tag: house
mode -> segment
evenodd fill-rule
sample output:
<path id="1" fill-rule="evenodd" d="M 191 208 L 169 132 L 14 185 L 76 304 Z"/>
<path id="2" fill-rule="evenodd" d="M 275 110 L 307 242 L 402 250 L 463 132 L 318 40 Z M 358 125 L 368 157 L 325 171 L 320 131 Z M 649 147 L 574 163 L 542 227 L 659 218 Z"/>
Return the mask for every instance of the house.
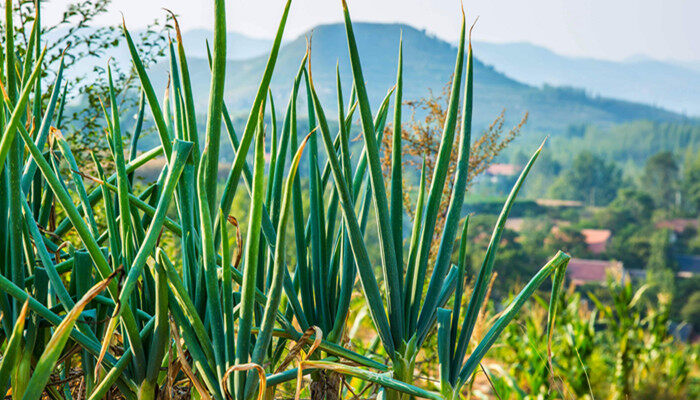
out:
<path id="1" fill-rule="evenodd" d="M 655 226 L 658 229 L 668 229 L 678 234 L 683 233 L 686 229 L 693 228 L 698 229 L 698 219 L 689 219 L 677 218 L 675 219 L 663 220 L 656 223 Z"/>
<path id="2" fill-rule="evenodd" d="M 658 229 L 668 229 L 670 232 L 670 238 L 673 243 L 679 238 L 677 237 L 682 234 L 687 230 L 692 229 L 698 230 L 698 219 L 689 219 L 677 218 L 675 219 L 663 220 L 656 223 L 655 226 Z"/>
<path id="3" fill-rule="evenodd" d="M 612 232 L 607 229 L 582 229 L 581 233 L 584 237 L 585 242 L 590 253 L 597 255 L 605 252 L 612 236 Z"/>
<path id="4" fill-rule="evenodd" d="M 518 175 L 520 168 L 516 165 L 512 164 L 498 163 L 493 163 L 486 168 L 485 173 L 491 176 L 504 176 L 508 177 Z"/>
<path id="5" fill-rule="evenodd" d="M 569 262 L 567 269 L 567 276 L 574 286 L 578 286 L 586 284 L 595 283 L 600 284 L 606 282 L 607 278 L 609 274 L 622 279 L 626 278 L 626 273 L 621 262 L 617 261 L 599 260 L 572 258 Z"/>
<path id="6" fill-rule="evenodd" d="M 486 181 L 492 184 L 510 186 L 520 172 L 520 167 L 514 164 L 494 163 L 487 166 L 482 176 Z"/>

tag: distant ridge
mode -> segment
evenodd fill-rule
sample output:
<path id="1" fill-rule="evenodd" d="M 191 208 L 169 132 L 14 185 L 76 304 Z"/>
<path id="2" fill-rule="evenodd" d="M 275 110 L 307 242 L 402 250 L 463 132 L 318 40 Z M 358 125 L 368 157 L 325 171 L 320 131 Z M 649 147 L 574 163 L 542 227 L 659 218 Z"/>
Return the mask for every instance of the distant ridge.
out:
<path id="1" fill-rule="evenodd" d="M 498 43 L 476 42 L 473 47 L 481 60 L 492 65 L 498 70 L 513 78 L 526 83 L 539 86 L 544 84 L 585 88 L 589 92 L 605 96 L 658 105 L 682 113 L 700 117 L 700 64 L 659 61 L 646 56 L 634 56 L 621 61 L 611 61 L 580 57 L 571 57 L 558 54 L 543 47 L 527 43 Z"/>
<path id="2" fill-rule="evenodd" d="M 527 129 L 554 134 L 562 132 L 570 125 L 589 123 L 605 125 L 642 119 L 671 122 L 686 120 L 682 115 L 656 107 L 627 101 L 591 96 L 581 89 L 532 86 L 515 80 L 480 61 L 480 53 L 475 49 L 475 96 L 474 119 L 476 127 L 480 129 L 488 125 L 505 108 L 510 122 L 516 121 L 526 112 L 531 113 Z M 356 23 L 354 26 L 370 99 L 375 108 L 395 80 L 399 36 L 403 31 L 404 51 L 404 100 L 414 100 L 429 95 L 431 90 L 439 94 L 452 75 L 456 48 L 448 43 L 407 25 L 400 24 Z M 350 94 L 351 72 L 349 66 L 344 28 L 342 24 L 327 24 L 313 28 L 312 51 L 312 68 L 315 82 L 324 106 L 332 113 L 335 108 L 335 66 L 339 63 L 346 97 Z M 249 59 L 228 61 L 225 100 L 233 111 L 244 111 L 250 106 L 267 58 L 267 54 Z M 286 103 L 294 75 L 305 50 L 307 34 L 285 43 L 280 52 L 271 88 L 279 105 Z M 196 100 L 200 109 L 205 109 L 209 84 L 209 73 L 206 59 L 196 57 L 196 52 L 189 56 Z M 167 63 L 161 63 L 151 71 L 152 78 L 164 86 L 167 75 Z"/>

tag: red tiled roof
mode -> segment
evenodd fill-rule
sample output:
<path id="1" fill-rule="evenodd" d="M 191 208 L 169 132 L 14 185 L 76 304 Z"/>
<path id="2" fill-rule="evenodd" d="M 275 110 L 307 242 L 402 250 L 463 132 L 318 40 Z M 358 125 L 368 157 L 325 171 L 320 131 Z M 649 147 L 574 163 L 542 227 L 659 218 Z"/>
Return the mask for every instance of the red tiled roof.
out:
<path id="1" fill-rule="evenodd" d="M 599 254 L 604 252 L 610 239 L 612 234 L 610 230 L 604 229 L 582 229 L 581 232 L 587 245 L 589 251 L 594 254 Z"/>
<path id="2" fill-rule="evenodd" d="M 659 229 L 669 229 L 677 233 L 682 233 L 685 229 L 693 227 L 698 228 L 698 219 L 686 219 L 678 218 L 674 219 L 660 221 L 655 224 L 655 227 Z"/>
<path id="3" fill-rule="evenodd" d="M 485 172 L 490 175 L 495 176 L 511 176 L 515 175 L 519 172 L 519 168 L 517 165 L 511 164 L 494 163 L 487 167 Z"/>
<path id="4" fill-rule="evenodd" d="M 599 282 L 605 282 L 608 272 L 617 273 L 622 273 L 623 271 L 621 262 L 602 260 L 596 260 L 572 258 L 569 263 L 567 269 L 567 275 L 574 285 L 578 285 L 586 283 Z"/>

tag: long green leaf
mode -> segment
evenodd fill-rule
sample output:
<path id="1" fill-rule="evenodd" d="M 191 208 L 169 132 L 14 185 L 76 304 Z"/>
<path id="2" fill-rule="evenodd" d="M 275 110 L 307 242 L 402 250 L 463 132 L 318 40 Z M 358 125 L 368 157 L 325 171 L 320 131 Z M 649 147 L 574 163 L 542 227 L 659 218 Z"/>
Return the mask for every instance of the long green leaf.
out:
<path id="1" fill-rule="evenodd" d="M 398 272 L 400 277 L 403 272 L 403 189 L 402 164 L 402 123 L 401 125 L 403 74 L 403 43 L 401 38 L 399 45 L 398 65 L 395 94 L 392 145 L 391 181 L 390 206 L 391 225 L 393 229 L 394 246 L 396 253 L 397 266 L 402 269 Z M 406 325 L 403 329 L 409 329 Z"/>
<path id="2" fill-rule="evenodd" d="M 224 331 L 225 338 L 226 370 L 235 363 L 235 356 L 234 295 L 232 271 L 228 229 L 226 223 L 222 223 L 220 227 L 222 246 L 222 295 L 223 299 L 222 304 Z M 234 218 L 230 221 L 236 226 L 236 245 L 241 247 L 240 230 L 237 220 Z M 229 381 L 226 388 L 229 392 L 233 392 L 233 384 Z M 240 261 L 241 252 L 238 249 L 237 254 L 236 266 Z M 219 215 L 219 220 L 224 221 L 223 215 Z"/>
<path id="3" fill-rule="evenodd" d="M 223 193 L 220 204 L 220 207 L 224 215 L 228 215 L 235 195 L 243 166 L 246 160 L 247 154 L 258 124 L 258 119 L 261 106 L 267 94 L 281 44 L 283 34 L 291 4 L 291 0 L 287 0 L 285 7 L 273 44 L 265 69 L 261 83 L 259 87 L 241 139 L 240 145 L 235 157 L 225 184 Z"/>
<path id="4" fill-rule="evenodd" d="M 5 0 L 5 26 L 4 28 L 6 37 L 4 45 L 5 47 L 5 71 L 7 91 L 10 100 L 15 101 L 16 99 L 17 85 L 18 87 L 15 65 L 15 56 L 14 35 L 15 34 L 12 14 L 13 10 L 13 4 L 12 0 Z M 4 164 L 4 160 L 0 159 L 0 164 Z M 35 65 L 35 69 L 36 71 L 39 67 Z M 31 86 L 25 84 L 25 87 Z"/>
<path id="5" fill-rule="evenodd" d="M 168 290 L 168 279 L 166 273 L 162 264 L 156 262 L 155 269 L 155 282 L 156 286 L 155 291 L 155 321 L 154 330 L 149 350 L 149 359 L 147 368 L 145 378 L 139 389 L 139 397 L 144 398 L 155 398 L 157 387 L 157 381 L 163 357 L 166 351 L 166 347 L 169 343 L 169 334 L 170 332 L 168 304 L 169 295 Z"/>
<path id="6" fill-rule="evenodd" d="M 296 175 L 303 150 L 312 132 L 303 140 L 292 161 L 288 174 L 285 186 L 279 223 L 277 229 L 277 243 L 275 247 L 274 264 L 274 271 L 271 285 L 268 290 L 268 296 L 261 325 L 260 331 L 257 337 L 251 359 L 251 363 L 260 364 L 263 362 L 264 354 L 268 347 L 272 337 L 272 330 L 281 298 L 283 277 L 284 273 L 283 268 L 286 268 L 285 261 L 285 253 L 286 249 L 284 247 L 286 231 L 286 225 L 288 220 L 292 189 L 295 175 Z M 245 393 L 252 394 L 256 388 L 253 372 L 252 370 L 248 376 L 246 384 L 248 388 Z"/>
<path id="7" fill-rule="evenodd" d="M 463 72 L 465 37 L 465 18 L 463 12 L 460 36 L 448 108 L 439 149 L 433 173 L 433 177 L 427 199 L 426 207 L 416 260 L 416 272 L 409 287 L 410 305 L 411 309 L 408 323 L 409 331 L 413 331 L 417 324 L 418 317 L 430 250 L 442 196 L 454 140 L 454 136 L 458 113 L 459 97 Z"/>
<path id="8" fill-rule="evenodd" d="M 204 174 L 204 182 L 208 197 L 210 214 L 215 216 L 216 188 L 218 171 L 222 108 L 227 56 L 226 51 L 226 33 L 225 0 L 214 0 L 214 7 L 215 22 L 214 27 L 214 48 L 213 61 L 206 126 L 205 148 L 203 157 L 207 159 Z"/>
<path id="9" fill-rule="evenodd" d="M 356 43 L 348 9 L 345 0 L 343 0 L 343 6 L 345 25 L 351 64 L 358 98 L 365 145 L 367 149 L 367 153 L 378 231 L 385 285 L 388 289 L 387 300 L 392 334 L 395 346 L 401 345 L 398 341 L 404 337 L 403 310 L 401 276 L 397 263 L 385 186 L 379 156 L 379 147 L 375 135 L 375 127 L 373 121 Z"/>
<path id="10" fill-rule="evenodd" d="M 346 323 L 346 317 L 349 309 L 352 292 L 356 277 L 356 269 L 352 256 L 349 239 L 347 232 L 344 227 L 341 227 L 342 253 L 342 274 L 339 286 L 339 292 L 337 296 L 335 313 L 331 331 L 327 337 L 332 341 L 336 341 L 341 335 Z M 339 128 L 341 161 L 346 182 L 348 188 L 352 183 L 352 174 L 349 144 L 349 128 L 345 121 L 343 98 L 339 67 L 336 63 L 336 86 L 338 101 L 338 120 L 344 122 L 339 124 Z M 337 205 L 338 199 L 337 191 L 332 191 L 333 195 L 332 199 Z M 329 284 L 335 284 L 337 278 L 330 280 Z"/>
<path id="11" fill-rule="evenodd" d="M 468 214 L 463 224 L 462 235 L 460 241 L 460 247 L 459 251 L 458 268 L 459 274 L 457 278 L 457 284 L 454 296 L 454 307 L 452 315 L 450 338 L 450 347 L 449 354 L 451 363 L 454 363 L 454 359 L 458 338 L 458 332 L 457 332 L 461 315 L 462 301 L 464 289 L 466 270 L 468 267 L 468 255 L 467 251 L 468 239 L 469 216 Z M 454 379 L 454 375 L 445 375 L 453 379 Z M 452 370 L 449 374 L 453 374 Z"/>
<path id="12" fill-rule="evenodd" d="M 125 21 L 123 21 L 122 28 L 133 63 L 140 80 L 143 91 L 149 104 L 156 127 L 166 157 L 169 161 L 172 148 L 171 138 L 156 94 L 152 84 L 146 72 L 145 68 L 130 34 L 125 25 Z"/>
<path id="13" fill-rule="evenodd" d="M 451 311 L 446 309 L 441 308 L 437 310 L 437 329 L 438 339 L 437 337 L 439 369 L 441 384 L 441 392 L 446 398 L 452 388 L 448 384 L 450 381 L 450 373 L 452 358 L 450 354 L 450 350 L 452 346 L 450 342 L 450 323 Z"/>
<path id="14" fill-rule="evenodd" d="M 131 215 L 131 211 L 129 199 L 129 183 L 126 171 L 121 129 L 119 109 L 117 105 L 116 96 L 112 79 L 111 68 L 108 64 L 108 77 L 111 115 L 110 114 L 111 125 L 111 140 L 114 154 L 117 178 L 117 182 L 118 194 L 117 199 L 120 218 L 120 233 L 122 248 L 120 262 L 126 265 L 130 265 L 133 260 L 132 247 L 129 239 L 131 234 L 131 227 L 129 219 L 127 216 Z"/>
<path id="15" fill-rule="evenodd" d="M 194 100 L 192 92 L 192 87 L 188 64 L 184 48 L 184 44 L 178 21 L 173 13 L 173 17 L 177 38 L 177 48 L 183 91 L 183 97 L 185 108 L 185 116 L 187 123 L 187 140 L 194 143 L 193 155 L 198 162 L 200 155 L 196 116 L 194 105 Z"/>
<path id="16" fill-rule="evenodd" d="M 264 198 L 264 129 L 261 115 L 258 120 L 259 121 L 256 138 L 254 172 L 253 179 L 253 192 L 250 205 L 248 227 L 244 254 L 245 266 L 243 271 L 244 275 L 241 291 L 239 330 L 236 348 L 236 364 L 246 364 L 249 359 L 251 329 L 253 324 L 253 316 L 254 296 L 258 271 L 258 263 L 262 207 Z M 243 398 L 245 387 L 245 371 L 236 371 L 235 388 L 239 398 Z M 262 114 L 262 108 L 258 111 Z"/>
<path id="17" fill-rule="evenodd" d="M 459 359 L 463 358 L 472 335 L 479 311 L 484 300 L 488 286 L 492 273 L 497 251 L 508 215 L 514 203 L 518 193 L 523 183 L 534 163 L 538 157 L 545 143 L 542 143 L 523 170 L 508 196 L 495 226 L 481 266 L 476 279 L 473 291 L 466 312 L 456 351 L 456 357 Z"/>
<path id="18" fill-rule="evenodd" d="M 220 301 L 220 294 L 218 282 L 216 275 L 216 256 L 214 244 L 214 234 L 208 199 L 209 194 L 206 188 L 206 152 L 200 160 L 197 174 L 198 208 L 200 215 L 200 230 L 202 250 L 202 266 L 207 299 L 206 304 L 206 310 L 210 319 L 212 334 L 212 341 L 214 348 L 219 350 L 214 353 L 218 380 L 222 378 L 225 370 L 225 344 L 222 308 Z"/>
<path id="19" fill-rule="evenodd" d="M 319 128 L 322 134 L 336 187 L 339 193 L 346 227 L 349 233 L 351 244 L 363 289 L 372 318 L 388 354 L 393 357 L 395 349 L 391 331 L 384 308 L 380 291 L 363 239 L 362 233 L 356 216 L 350 191 L 346 184 L 345 178 L 335 151 L 324 112 L 311 81 L 311 93 L 319 123 Z"/>

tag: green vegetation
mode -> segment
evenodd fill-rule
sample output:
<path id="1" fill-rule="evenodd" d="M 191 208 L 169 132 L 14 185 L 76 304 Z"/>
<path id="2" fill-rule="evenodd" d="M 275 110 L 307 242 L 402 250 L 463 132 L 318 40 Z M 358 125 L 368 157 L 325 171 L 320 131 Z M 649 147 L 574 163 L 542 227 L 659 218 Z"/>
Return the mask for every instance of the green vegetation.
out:
<path id="1" fill-rule="evenodd" d="M 353 389 L 348 380 L 361 392 L 370 387 L 393 399 L 458 397 L 481 361 L 519 310 L 550 275 L 554 276 L 548 330 L 552 330 L 558 295 L 569 256 L 560 252 L 540 269 L 474 348 L 468 346 L 490 282 L 505 221 L 523 182 L 543 147 L 534 153 L 512 190 L 496 224 L 462 322 L 458 308 L 446 328 L 451 311 L 442 308 L 453 298 L 460 304 L 465 291 L 467 221 L 462 230 L 462 262 L 451 266 L 454 243 L 458 234 L 470 165 L 474 63 L 463 17 L 460 43 L 441 142 L 429 185 L 424 174 L 408 246 L 404 250 L 401 136 L 395 135 L 391 178 L 397 180 L 387 196 L 379 150 L 391 96 L 373 116 L 347 4 L 342 3 L 354 83 L 346 119 L 339 70 L 337 76 L 338 135 L 333 137 L 312 77 L 309 52 L 301 59 L 280 131 L 270 87 L 291 3 L 287 1 L 271 51 L 240 138 L 235 131 L 224 98 L 226 75 L 226 25 L 224 0 L 214 0 L 215 26 L 210 60 L 212 74 L 202 141 L 188 60 L 177 22 L 173 17 L 176 40 L 168 46 L 170 83 L 162 100 L 156 93 L 139 46 L 123 21 L 122 30 L 141 92 L 136 125 L 123 124 L 125 110 L 118 98 L 134 94 L 125 87 L 119 93 L 110 61 L 106 66 L 106 91 L 99 108 L 106 146 L 90 153 L 94 177 L 60 130 L 63 105 L 67 102 L 62 61 L 52 83 L 47 80 L 38 1 L 29 41 L 21 58 L 15 53 L 14 11 L 10 0 L 6 2 L 0 156 L 3 190 L 0 197 L 3 223 L 0 240 L 0 308 L 3 318 L 0 389 L 18 399 L 116 397 L 150 399 L 181 393 L 204 399 L 274 397 L 276 389 L 296 379 L 298 396 L 303 375 L 312 374 L 311 398 L 334 398 Z M 382 348 L 373 355 L 346 348 L 344 341 L 357 276 Z M 441 389 L 414 386 L 415 359 L 436 322 L 439 318 Z M 457 129 L 461 132 L 454 186 L 440 235 L 434 235 Z M 222 124 L 236 154 L 223 187 L 217 183 Z M 166 159 L 156 181 L 145 186 L 134 181 L 135 170 L 158 155 Z M 383 279 L 377 278 L 365 236 L 371 205 Z M 136 151 L 147 110 L 160 144 L 139 156 Z M 296 107 L 302 78 L 305 84 L 310 132 L 298 132 Z M 354 161 L 349 146 L 353 112 L 360 114 L 364 149 Z M 244 242 L 237 218 L 231 214 L 241 178 L 249 195 L 248 206 L 238 217 L 246 220 Z M 397 133 L 401 126 L 403 59 L 400 49 L 393 120 Z M 303 194 L 298 169 L 307 142 L 308 190 Z M 272 151 L 267 162 L 265 114 L 270 106 Z M 286 237 L 289 220 L 293 221 L 294 246 Z M 431 258 L 432 240 L 440 242 L 436 258 Z M 127 136 L 133 137 L 129 154 L 124 150 Z M 47 100 L 40 93 L 45 84 L 51 89 Z M 319 136 L 325 150 L 325 166 L 320 155 Z M 253 147 L 252 167 L 247 155 Z"/>
<path id="2" fill-rule="evenodd" d="M 685 158 L 693 158 L 686 155 L 695 155 L 700 148 L 700 128 L 696 120 L 690 120 L 670 122 L 655 122 L 642 116 L 641 120 L 611 124 L 592 123 L 571 124 L 561 131 L 543 131 L 553 135 L 549 145 L 562 151 L 551 154 L 552 160 L 565 165 L 569 165 L 571 159 L 570 154 L 577 154 L 583 151 L 589 151 L 607 160 L 615 160 L 624 170 L 628 167 L 637 169 L 645 163 L 649 157 L 660 152 L 667 151 Z M 509 148 L 513 162 L 524 157 L 517 154 L 522 151 L 521 146 L 532 145 L 539 140 L 537 135 L 529 134 Z"/>
<path id="3" fill-rule="evenodd" d="M 583 150 L 568 167 L 563 167 L 549 194 L 579 201 L 579 205 L 543 206 L 531 201 L 518 202 L 514 214 L 524 219 L 519 226 L 506 231 L 502 254 L 513 254 L 506 260 L 517 275 L 510 280 L 514 285 L 532 263 L 542 262 L 553 248 L 565 250 L 575 258 L 622 262 L 622 274 L 607 282 L 601 276 L 571 292 L 577 302 L 596 306 L 585 317 L 591 321 L 585 336 L 597 346 L 591 351 L 583 341 L 578 346 L 579 354 L 566 355 L 570 348 L 559 348 L 554 374 L 562 382 L 554 384 L 547 378 L 542 345 L 534 342 L 542 333 L 536 310 L 522 320 L 521 327 L 511 327 L 514 337 L 528 336 L 526 344 L 533 350 L 524 350 L 516 339 L 506 339 L 510 349 L 495 358 L 495 369 L 500 368 L 502 362 L 533 366 L 529 368 L 511 368 L 500 375 L 494 372 L 500 392 L 518 398 L 536 393 L 558 392 L 565 398 L 568 391 L 579 397 L 601 398 L 611 394 L 619 398 L 685 398 L 697 396 L 700 385 L 695 365 L 698 354 L 697 344 L 683 344 L 682 340 L 691 339 L 698 322 L 697 317 L 699 285 L 698 268 L 694 255 L 698 254 L 698 209 L 694 195 L 697 185 L 697 153 L 662 151 L 652 155 L 633 173 L 624 174 L 617 163 Z M 603 247 L 594 248 L 585 242 L 584 229 L 600 230 L 610 235 Z M 567 317 L 558 319 L 563 337 L 581 329 L 573 318 L 570 327 Z M 608 196 L 604 201 L 591 201 L 588 192 L 605 190 Z M 510 292 L 510 287 L 495 283 L 493 291 L 498 295 Z M 473 240 L 472 254 L 484 251 L 483 241 Z M 612 171 L 606 179 L 594 180 L 601 171 Z M 492 216 L 481 216 L 472 220 L 487 223 Z M 572 374 L 577 369 L 585 368 L 589 376 Z M 542 178 L 544 170 L 533 172 L 533 178 Z M 475 203 L 475 209 L 486 209 L 483 204 Z M 617 182 L 617 188 L 607 184 L 612 180 Z"/>
<path id="4" fill-rule="evenodd" d="M 470 184 L 515 136 L 522 125 L 501 137 L 502 117 L 477 138 L 475 96 L 497 80 L 522 92 L 509 100 L 531 97 L 538 103 L 588 110 L 581 114 L 615 112 L 622 121 L 644 111 L 654 111 L 662 119 L 676 117 L 654 108 L 599 99 L 566 89 L 525 87 L 494 72 L 482 87 L 474 54 L 463 13 L 458 50 L 445 46 L 453 66 L 446 106 L 430 124 L 439 144 L 423 154 L 405 149 L 403 101 L 412 88 L 406 73 L 431 61 L 413 62 L 412 48 L 396 37 L 397 62 L 389 68 L 395 86 L 387 92 L 370 77 L 376 72 L 360 42 L 345 1 L 341 1 L 347 68 L 314 63 L 320 56 L 308 49 L 294 57 L 281 46 L 292 0 L 286 1 L 271 50 L 248 92 L 231 93 L 228 85 L 240 72 L 228 63 L 225 0 L 214 0 L 214 33 L 207 61 L 189 59 L 176 18 L 172 16 L 173 41 L 164 46 L 134 37 L 123 20 L 120 30 L 133 67 L 126 76 L 108 59 L 101 80 L 86 88 L 70 119 L 64 119 L 71 61 L 52 58 L 40 21 L 40 1 L 23 3 L 19 10 L 5 0 L 0 143 L 0 392 L 15 399 L 190 398 L 212 399 L 313 398 L 457 399 L 477 394 L 476 380 L 483 371 L 497 397 L 566 397 L 567 392 L 624 398 L 639 395 L 693 396 L 697 391 L 697 347 L 675 346 L 668 320 L 697 318 L 697 305 L 677 306 L 678 298 L 697 299 L 697 285 L 676 279 L 675 253 L 700 248 L 697 230 L 674 236 L 655 225 L 670 217 L 697 215 L 700 161 L 689 156 L 683 171 L 669 152 L 651 158 L 639 176 L 627 177 L 615 164 L 583 152 L 551 190 L 598 207 L 553 208 L 516 199 L 546 150 L 544 143 L 527 157 L 497 206 L 487 198 L 465 200 Z M 646 274 L 647 285 L 610 281 L 608 293 L 591 286 L 585 293 L 599 313 L 579 313 L 586 299 L 579 293 L 561 294 L 571 256 L 559 250 L 591 256 L 578 228 L 593 227 L 611 226 L 615 236 L 604 254 L 632 259 Z M 161 49 L 167 54 L 168 83 L 160 97 L 149 64 Z M 272 89 L 291 65 L 288 102 L 279 115 Z M 518 232 L 507 228 L 508 217 L 522 204 L 528 225 Z M 162 161 L 153 181 L 141 182 L 134 175 L 156 159 Z M 219 162 L 230 146 L 231 162 L 224 180 L 219 180 Z M 231 115 L 228 99 L 245 104 L 247 116 Z M 405 157 L 422 158 L 421 173 L 405 165 Z M 353 77 L 348 102 L 344 96 L 342 76 Z M 405 194 L 404 182 L 417 178 L 418 189 Z M 336 91 L 322 90 L 321 81 L 330 75 Z M 470 203 L 482 207 L 483 215 L 467 214 Z M 376 112 L 370 107 L 376 93 L 383 93 Z M 95 12 L 82 15 L 88 21 L 107 2 L 97 2 Z M 329 122 L 328 102 L 339 118 Z M 136 151 L 148 141 L 157 143 L 144 152 Z M 194 67 L 212 71 L 203 80 Z M 305 105 L 306 119 L 298 118 L 299 104 Z M 351 147 L 353 130 L 362 135 Z M 149 128 L 155 135 L 140 140 Z"/>
<path id="5" fill-rule="evenodd" d="M 582 200 L 586 204 L 594 206 L 609 204 L 615 197 L 616 193 L 622 182 L 622 172 L 612 163 L 608 163 L 604 159 L 589 152 L 581 152 L 574 159 L 570 168 L 559 176 L 550 189 L 550 194 L 555 198 L 573 200 Z"/>
<path id="6" fill-rule="evenodd" d="M 649 286 L 634 288 L 630 283 L 622 284 L 611 276 L 604 289 L 600 290 L 601 299 L 590 293 L 584 294 L 571 290 L 561 299 L 562 311 L 558 318 L 551 350 L 556 356 L 550 370 L 545 356 L 547 349 L 540 339 L 543 335 L 542 319 L 547 309 L 540 298 L 535 306 L 523 312 L 517 323 L 510 325 L 504 333 L 504 346 L 498 350 L 496 358 L 500 362 L 486 365 L 502 398 L 521 399 L 551 396 L 555 398 L 615 398 L 668 399 L 696 398 L 700 389 L 696 369 L 699 349 L 677 344 L 668 328 L 670 302 L 663 295 L 656 298 L 643 295 Z M 586 298 L 595 299 L 593 306 Z"/>

